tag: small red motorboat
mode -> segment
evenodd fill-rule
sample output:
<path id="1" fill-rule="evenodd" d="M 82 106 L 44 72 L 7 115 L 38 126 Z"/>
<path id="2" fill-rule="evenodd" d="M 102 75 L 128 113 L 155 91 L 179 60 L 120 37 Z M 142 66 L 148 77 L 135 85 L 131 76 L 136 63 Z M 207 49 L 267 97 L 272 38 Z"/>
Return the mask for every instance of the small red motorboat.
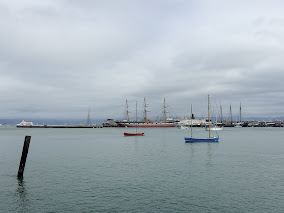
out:
<path id="1" fill-rule="evenodd" d="M 124 136 L 144 136 L 144 132 L 142 133 L 124 133 Z"/>

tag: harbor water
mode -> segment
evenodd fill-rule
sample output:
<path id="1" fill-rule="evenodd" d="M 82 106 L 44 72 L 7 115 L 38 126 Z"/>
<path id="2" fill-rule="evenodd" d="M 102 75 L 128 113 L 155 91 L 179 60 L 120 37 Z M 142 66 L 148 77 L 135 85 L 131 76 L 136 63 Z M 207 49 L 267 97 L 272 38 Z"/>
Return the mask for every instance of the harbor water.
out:
<path id="1" fill-rule="evenodd" d="M 220 139 L 219 143 L 199 143 L 189 144 L 184 142 L 184 137 L 189 136 L 190 130 L 173 128 L 151 128 L 139 129 L 145 132 L 145 136 L 135 137 L 125 137 L 122 133 L 136 130 L 131 128 L 59 129 L 30 129 L 2 126 L 0 130 L 0 212 L 150 212 L 280 212 L 284 211 L 284 128 L 226 128 L 218 132 Z M 25 135 L 32 135 L 23 180 L 17 180 L 17 174 Z M 194 128 L 195 134 L 208 134 L 203 128 Z"/>

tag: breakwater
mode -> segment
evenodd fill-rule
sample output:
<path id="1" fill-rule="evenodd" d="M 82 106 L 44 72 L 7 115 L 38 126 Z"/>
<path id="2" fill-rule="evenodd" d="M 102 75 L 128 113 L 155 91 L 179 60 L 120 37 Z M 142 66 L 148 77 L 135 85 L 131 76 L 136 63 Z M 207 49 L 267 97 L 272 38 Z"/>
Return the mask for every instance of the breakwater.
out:
<path id="1" fill-rule="evenodd" d="M 99 124 L 91 125 L 84 125 L 78 124 L 80 125 L 33 125 L 25 126 L 17 125 L 17 128 L 102 128 L 103 126 Z"/>

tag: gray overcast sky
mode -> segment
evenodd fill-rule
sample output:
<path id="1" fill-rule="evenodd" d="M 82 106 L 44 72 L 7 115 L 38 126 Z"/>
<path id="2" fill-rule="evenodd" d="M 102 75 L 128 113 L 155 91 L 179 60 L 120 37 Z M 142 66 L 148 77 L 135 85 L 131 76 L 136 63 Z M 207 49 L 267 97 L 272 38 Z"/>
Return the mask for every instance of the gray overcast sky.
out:
<path id="1" fill-rule="evenodd" d="M 284 117 L 284 12 L 284 0 L 114 0 L 87 0 L 83 1 L 67 0 L 0 0 L 0 55 L 1 95 L 0 118 L 86 118 L 90 105 L 93 118 L 117 118 L 123 116 L 126 97 L 129 101 L 130 111 L 135 112 L 135 101 L 137 101 L 141 112 L 144 96 L 149 104 L 150 118 L 161 114 L 164 96 L 176 116 L 190 115 L 190 104 L 193 104 L 194 113 L 198 116 L 207 115 L 207 93 L 211 96 L 212 108 L 218 108 L 222 102 L 224 116 L 229 113 L 229 105 L 232 104 L 233 114 L 237 114 L 241 101 L 243 116 Z"/>

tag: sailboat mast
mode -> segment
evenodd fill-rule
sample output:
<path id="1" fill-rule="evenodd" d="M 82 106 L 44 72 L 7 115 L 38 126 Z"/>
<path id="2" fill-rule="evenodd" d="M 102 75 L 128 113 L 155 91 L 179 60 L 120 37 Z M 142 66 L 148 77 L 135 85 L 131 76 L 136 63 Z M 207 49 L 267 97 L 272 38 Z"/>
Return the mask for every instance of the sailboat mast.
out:
<path id="1" fill-rule="evenodd" d="M 129 118 L 128 103 L 128 100 L 126 98 L 126 109 L 127 121 L 129 122 L 130 119 Z"/>
<path id="2" fill-rule="evenodd" d="M 89 106 L 87 120 L 87 125 L 91 125 L 90 112 L 90 106 Z"/>
<path id="3" fill-rule="evenodd" d="M 144 98 L 144 112 L 145 116 L 144 119 L 146 123 L 148 121 L 147 117 L 147 113 L 146 106 L 147 108 L 145 96 Z"/>
<path id="4" fill-rule="evenodd" d="M 192 103 L 191 106 L 191 139 L 192 137 L 192 118 L 193 120 L 192 111 Z"/>
<path id="5" fill-rule="evenodd" d="M 240 122 L 242 122 L 242 118 L 241 115 L 242 117 L 241 112 L 241 102 L 240 104 Z"/>
<path id="6" fill-rule="evenodd" d="M 137 100 L 136 103 L 136 134 L 137 132 L 137 124 L 138 126 L 137 121 Z"/>
<path id="7" fill-rule="evenodd" d="M 209 93 L 208 95 L 208 117 L 209 131 L 209 139 L 210 137 L 210 108 L 209 97 Z"/>
<path id="8" fill-rule="evenodd" d="M 223 120 L 222 113 L 222 106 L 220 102 L 220 112 L 221 116 L 220 118 L 220 122 L 221 124 Z"/>
<path id="9" fill-rule="evenodd" d="M 231 103 L 230 105 L 230 113 L 231 125 L 232 123 L 232 114 Z"/>
<path id="10" fill-rule="evenodd" d="M 164 99 L 164 106 L 163 104 L 164 112 L 164 122 L 166 122 L 167 117 L 166 112 L 167 114 L 166 110 L 166 106 L 165 97 Z"/>

